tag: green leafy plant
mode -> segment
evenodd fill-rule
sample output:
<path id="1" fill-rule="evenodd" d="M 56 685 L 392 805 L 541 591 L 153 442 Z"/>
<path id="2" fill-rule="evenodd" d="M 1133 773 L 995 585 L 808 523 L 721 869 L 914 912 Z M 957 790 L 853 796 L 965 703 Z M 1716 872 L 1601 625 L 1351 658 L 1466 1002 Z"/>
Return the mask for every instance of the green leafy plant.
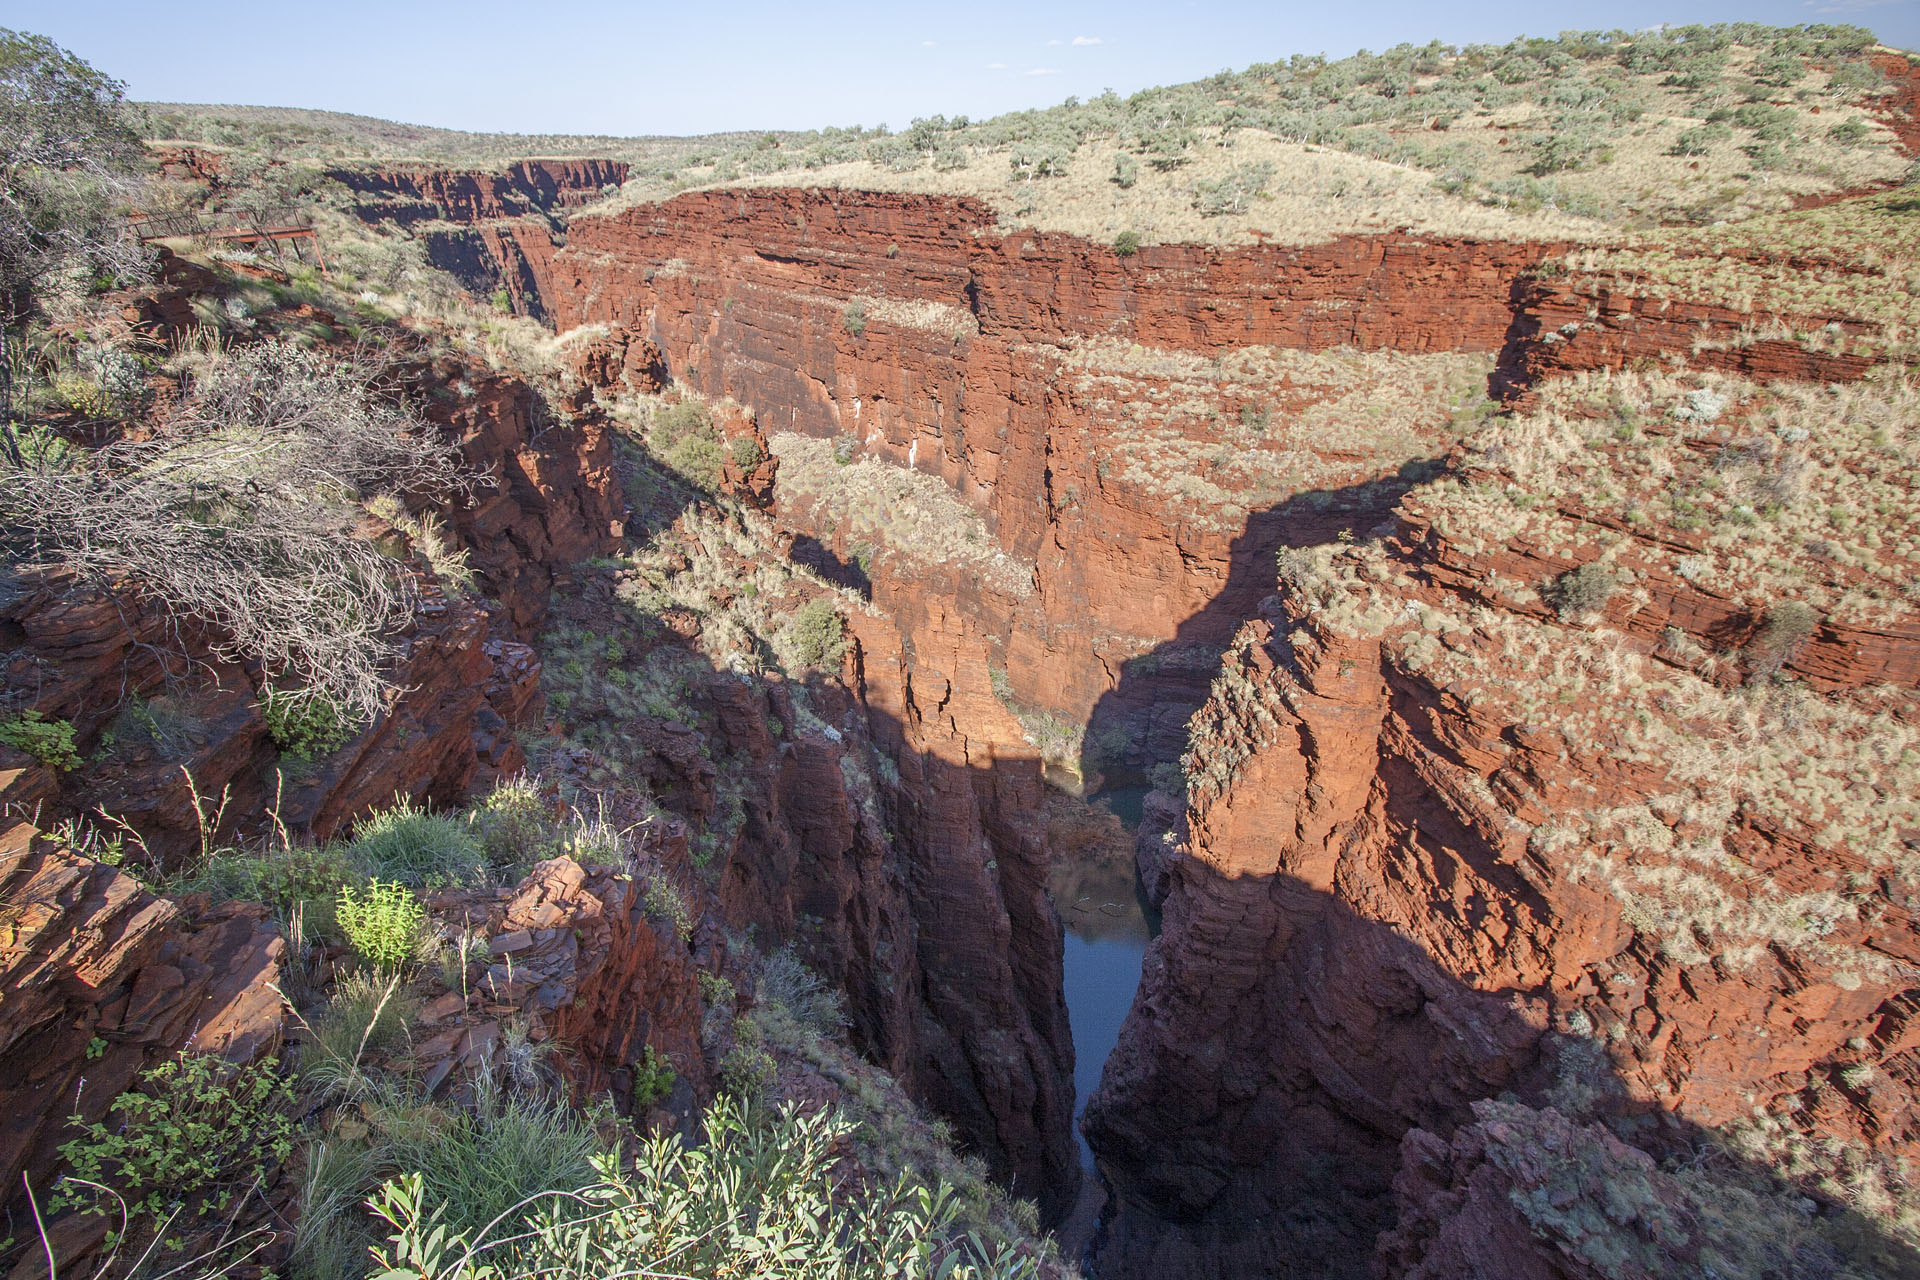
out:
<path id="1" fill-rule="evenodd" d="M 707 1142 L 691 1148 L 672 1133 L 645 1140 L 630 1171 L 617 1156 L 596 1156 L 589 1185 L 550 1192 L 523 1240 L 504 1222 L 473 1231 L 459 1224 L 473 1216 L 466 1206 L 432 1191 L 428 1178 L 412 1173 L 384 1184 L 373 1205 L 392 1230 L 390 1244 L 375 1255 L 381 1280 L 484 1280 L 510 1274 L 577 1280 L 610 1275 L 831 1276 L 841 1280 L 892 1280 L 904 1276 L 939 1276 L 946 1280 L 1031 1280 L 1040 1274 L 1038 1259 L 955 1229 L 962 1205 L 948 1184 L 926 1187 L 908 1177 L 849 1195 L 841 1190 L 838 1152 L 848 1144 L 855 1126 L 834 1112 L 803 1115 L 791 1107 L 763 1123 L 745 1103 L 722 1097 L 702 1116 Z"/>
<path id="2" fill-rule="evenodd" d="M 67 719 L 47 721 L 39 711 L 29 709 L 13 719 L 0 724 L 0 742 L 20 750 L 52 768 L 72 771 L 80 766 L 81 760 L 75 745 L 73 725 Z"/>
<path id="3" fill-rule="evenodd" d="M 686 939 L 690 936 L 693 922 L 692 915 L 684 896 L 671 880 L 662 875 L 655 875 L 649 881 L 642 900 L 649 917 L 672 925 L 680 938 Z"/>
<path id="4" fill-rule="evenodd" d="M 340 748 L 353 733 L 354 727 L 337 703 L 324 696 L 309 694 L 303 696 L 269 687 L 262 695 L 261 710 L 271 739 L 283 755 L 296 762 L 310 762 L 331 754 Z"/>
<path id="5" fill-rule="evenodd" d="M 668 1060 L 652 1046 L 648 1044 L 641 1059 L 631 1065 L 633 1083 L 631 1097 L 633 1108 L 637 1114 L 669 1095 L 677 1082 L 677 1075 Z"/>
<path id="6" fill-rule="evenodd" d="M 341 888 L 336 904 L 336 921 L 354 952 L 378 970 L 397 970 L 416 954 L 426 909 L 403 884 L 372 880 L 362 894 L 348 886 Z"/>
<path id="7" fill-rule="evenodd" d="M 120 1094 L 110 1108 L 115 1124 L 71 1119 L 83 1134 L 59 1148 L 70 1167 L 70 1182 L 55 1201 L 62 1206 L 89 1203 L 105 1193 L 78 1186 L 77 1179 L 108 1188 L 125 1199 L 131 1213 L 156 1216 L 172 1204 L 192 1203 L 196 1213 L 224 1211 L 248 1185 L 262 1181 L 292 1150 L 291 1091 L 271 1060 L 237 1067 L 211 1055 L 187 1054 L 143 1072 L 136 1087 Z"/>
<path id="8" fill-rule="evenodd" d="M 848 304 L 843 313 L 843 320 L 847 331 L 857 338 L 864 335 L 867 325 L 867 313 L 864 305 L 857 300 Z"/>
<path id="9" fill-rule="evenodd" d="M 1140 250 L 1140 240 L 1138 234 L 1131 230 L 1126 230 L 1119 233 L 1113 241 L 1113 247 L 1116 255 L 1123 258 L 1132 256 Z"/>

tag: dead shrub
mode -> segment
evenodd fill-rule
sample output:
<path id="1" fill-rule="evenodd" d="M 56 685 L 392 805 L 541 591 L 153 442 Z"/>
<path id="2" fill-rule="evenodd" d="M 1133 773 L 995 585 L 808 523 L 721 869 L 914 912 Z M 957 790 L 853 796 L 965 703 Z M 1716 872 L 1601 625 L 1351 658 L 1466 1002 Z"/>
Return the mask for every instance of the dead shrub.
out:
<path id="1" fill-rule="evenodd" d="M 259 663 L 269 677 L 299 682 L 288 698 L 324 698 L 353 718 L 371 717 L 391 686 L 383 671 L 394 653 L 386 634 L 412 616 L 416 595 L 410 578 L 372 544 L 351 535 L 355 501 L 381 491 L 456 499 L 470 494 L 478 481 L 459 464 L 456 450 L 403 405 L 376 393 L 368 360 L 335 361 L 287 342 L 268 341 L 231 353 L 198 376 L 179 415 L 149 440 L 116 442 L 92 453 L 82 466 L 0 468 L 0 526 L 7 541 L 110 587 L 129 585 L 159 601 L 171 614 L 214 623 L 225 637 L 221 655 Z"/>

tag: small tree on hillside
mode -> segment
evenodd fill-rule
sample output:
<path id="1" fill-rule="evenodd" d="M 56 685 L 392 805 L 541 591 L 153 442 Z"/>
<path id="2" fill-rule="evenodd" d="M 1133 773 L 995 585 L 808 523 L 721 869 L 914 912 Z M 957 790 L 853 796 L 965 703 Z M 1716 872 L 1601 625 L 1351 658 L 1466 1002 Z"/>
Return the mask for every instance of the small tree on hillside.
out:
<path id="1" fill-rule="evenodd" d="M 142 147 L 123 100 L 123 86 L 44 37 L 0 28 L 0 317 L 13 324 L 33 310 L 36 292 L 54 272 L 76 268 L 91 276 L 137 277 L 143 271 L 147 254 L 117 226 L 116 215 L 129 195 Z"/>

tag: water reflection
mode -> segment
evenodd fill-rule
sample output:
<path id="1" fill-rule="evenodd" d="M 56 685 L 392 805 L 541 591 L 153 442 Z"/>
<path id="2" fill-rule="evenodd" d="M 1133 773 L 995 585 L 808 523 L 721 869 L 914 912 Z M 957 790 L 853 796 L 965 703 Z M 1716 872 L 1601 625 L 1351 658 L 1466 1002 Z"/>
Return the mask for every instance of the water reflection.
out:
<path id="1" fill-rule="evenodd" d="M 1139 982 L 1144 951 L 1159 923 L 1146 909 L 1135 870 L 1132 847 L 1146 788 L 1119 788 L 1082 800 L 1059 794 L 1049 798 L 1049 842 L 1055 858 L 1048 882 L 1066 929 L 1063 978 L 1075 1051 L 1076 1134 L 1084 1167 L 1093 1168 L 1091 1153 L 1078 1132 L 1078 1117 L 1099 1080 L 1104 1061 L 1113 1048 Z"/>

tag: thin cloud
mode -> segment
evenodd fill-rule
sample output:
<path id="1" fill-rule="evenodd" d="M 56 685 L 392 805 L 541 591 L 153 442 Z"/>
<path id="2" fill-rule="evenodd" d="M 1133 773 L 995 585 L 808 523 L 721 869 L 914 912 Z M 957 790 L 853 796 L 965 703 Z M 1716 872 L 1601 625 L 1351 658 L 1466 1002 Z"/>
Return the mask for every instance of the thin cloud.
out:
<path id="1" fill-rule="evenodd" d="M 1062 69 L 1058 68 L 1044 67 L 1037 67 L 1028 70 L 1025 74 L 1028 76 L 1042 76 L 1062 74 Z"/>
<path id="2" fill-rule="evenodd" d="M 1051 39 L 1046 43 L 1050 46 L 1061 46 L 1064 42 L 1059 39 Z"/>
<path id="3" fill-rule="evenodd" d="M 984 69 L 992 71 L 995 70 L 1006 70 L 1008 65 L 1003 62 L 993 62 L 986 65 Z"/>
<path id="4" fill-rule="evenodd" d="M 1072 45 L 1080 47 L 1102 45 L 1104 40 L 1100 37 L 1077 36 L 1072 39 Z"/>
<path id="5" fill-rule="evenodd" d="M 920 47 L 929 48 L 935 47 L 935 42 L 931 40 L 923 40 Z"/>

